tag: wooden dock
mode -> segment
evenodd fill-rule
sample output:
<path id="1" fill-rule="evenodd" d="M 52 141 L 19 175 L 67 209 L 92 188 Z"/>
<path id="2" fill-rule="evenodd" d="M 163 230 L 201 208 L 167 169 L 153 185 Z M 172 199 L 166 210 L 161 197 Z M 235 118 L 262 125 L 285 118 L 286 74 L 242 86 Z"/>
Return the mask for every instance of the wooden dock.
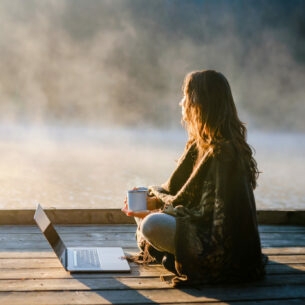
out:
<path id="1" fill-rule="evenodd" d="M 267 277 L 262 281 L 248 284 L 232 285 L 206 285 L 199 288 L 171 288 L 167 283 L 160 281 L 160 275 L 170 274 L 160 265 L 139 266 L 131 263 L 132 270 L 130 274 L 117 273 L 71 274 L 63 269 L 57 258 L 36 226 L 32 225 L 0 225 L 1 246 L 0 251 L 0 305 L 23 304 L 120 304 L 208 304 L 221 305 L 225 304 L 246 305 L 262 304 L 267 305 L 280 305 L 284 304 L 305 305 L 305 226 L 281 225 L 260 225 L 260 234 L 264 253 L 269 256 L 269 262 L 267 266 Z M 98 225 L 56 225 L 57 229 L 68 246 L 123 246 L 125 253 L 133 253 L 137 251 L 134 233 L 135 229 L 135 224 L 100 224 Z"/>

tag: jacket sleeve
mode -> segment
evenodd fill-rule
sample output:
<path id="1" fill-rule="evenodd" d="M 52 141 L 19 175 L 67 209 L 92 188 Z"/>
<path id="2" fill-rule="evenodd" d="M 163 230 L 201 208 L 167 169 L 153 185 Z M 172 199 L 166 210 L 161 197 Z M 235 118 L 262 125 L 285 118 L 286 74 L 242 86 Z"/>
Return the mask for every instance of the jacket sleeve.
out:
<path id="1" fill-rule="evenodd" d="M 153 194 L 163 202 L 164 206 L 163 212 L 179 216 L 191 216 L 200 217 L 204 212 L 200 201 L 205 201 L 210 194 L 213 193 L 213 184 L 211 181 L 210 173 L 214 171 L 212 170 L 213 164 L 213 158 L 207 155 L 202 158 L 202 160 L 194 170 L 194 162 L 185 162 L 181 164 L 171 178 L 168 183 L 161 187 L 151 187 L 150 189 Z M 179 186 L 175 185 L 175 182 Z M 171 191 L 175 189 L 175 192 Z"/>
<path id="2" fill-rule="evenodd" d="M 186 150 L 179 160 L 176 168 L 168 180 L 160 186 L 150 186 L 148 190 L 149 191 L 149 195 L 153 195 L 157 197 L 164 205 L 171 204 L 178 198 L 184 185 L 188 179 L 192 172 L 194 160 L 192 155 L 193 153 L 194 147 L 190 147 L 190 148 Z"/>

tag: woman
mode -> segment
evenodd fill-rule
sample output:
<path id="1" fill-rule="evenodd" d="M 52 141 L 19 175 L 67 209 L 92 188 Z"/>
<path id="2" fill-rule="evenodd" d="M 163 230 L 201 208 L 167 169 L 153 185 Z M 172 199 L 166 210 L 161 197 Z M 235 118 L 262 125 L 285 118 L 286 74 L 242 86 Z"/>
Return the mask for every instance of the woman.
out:
<path id="1" fill-rule="evenodd" d="M 246 129 L 243 123 L 239 120 L 229 84 L 222 74 L 211 70 L 188 73 L 184 81 L 183 90 L 184 96 L 180 104 L 182 108 L 182 119 L 188 133 L 188 142 L 175 170 L 167 182 L 160 186 L 149 187 L 148 212 L 138 212 L 128 211 L 126 200 L 123 210 L 128 216 L 134 216 L 143 219 L 139 224 L 137 237 L 144 259 L 152 258 L 163 263 L 166 268 L 176 274 L 175 283 L 181 282 L 196 283 L 241 282 L 260 279 L 263 275 L 266 258 L 262 255 L 256 217 L 255 199 L 253 193 L 259 173 L 250 147 L 246 142 Z"/>

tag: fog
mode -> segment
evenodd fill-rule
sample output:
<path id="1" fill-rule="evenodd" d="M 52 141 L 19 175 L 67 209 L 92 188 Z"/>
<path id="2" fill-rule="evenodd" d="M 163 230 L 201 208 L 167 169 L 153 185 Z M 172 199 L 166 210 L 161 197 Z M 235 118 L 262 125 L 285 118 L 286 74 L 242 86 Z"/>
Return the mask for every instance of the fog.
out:
<path id="1" fill-rule="evenodd" d="M 176 165 L 176 161 L 183 151 L 186 135 L 183 130 L 169 130 L 122 128 L 103 128 L 65 127 L 45 127 L 41 128 L 33 127 L 0 126 L 0 148 L 1 152 L 0 165 L 0 208 L 5 209 L 22 209 L 35 208 L 38 201 L 47 208 L 118 208 L 122 207 L 127 190 L 137 186 L 157 185 L 165 182 Z M 258 209 L 304 209 L 305 203 L 304 177 L 305 167 L 305 135 L 300 133 L 250 132 L 249 137 L 249 142 L 256 150 L 255 157 L 258 163 L 261 173 L 255 193 Z"/>
<path id="2" fill-rule="evenodd" d="M 87 0 L 43 0 L 1 0 L 0 5 L 0 94 L 1 98 L 0 117 L 2 121 L 29 124 L 59 123 L 64 124 L 106 125 L 110 124 L 136 126 L 142 125 L 171 127 L 179 125 L 177 104 L 181 96 L 181 86 L 184 75 L 189 71 L 201 69 L 215 69 L 225 74 L 229 80 L 242 118 L 251 126 L 262 129 L 305 130 L 304 88 L 303 84 L 305 68 L 305 25 L 304 20 L 305 2 L 300 0 L 242 1 L 197 1 Z"/>
<path id="3" fill-rule="evenodd" d="M 223 73 L 230 82 L 241 120 L 246 122 L 249 132 L 249 142 L 254 146 L 261 173 L 256 194 L 258 208 L 303 208 L 305 203 L 304 185 L 305 127 L 304 87 L 305 65 L 305 2 L 301 0 L 235 1 L 99 0 L 1 0 L 0 5 L 0 179 L 2 187 L 0 191 L 0 208 L 33 208 L 38 201 L 47 207 L 76 208 L 120 207 L 127 189 L 134 186 L 157 184 L 164 182 L 176 165 L 175 161 L 183 150 L 186 136 L 180 124 L 180 110 L 177 104 L 181 98 L 181 84 L 186 73 L 193 70 L 214 69 Z"/>

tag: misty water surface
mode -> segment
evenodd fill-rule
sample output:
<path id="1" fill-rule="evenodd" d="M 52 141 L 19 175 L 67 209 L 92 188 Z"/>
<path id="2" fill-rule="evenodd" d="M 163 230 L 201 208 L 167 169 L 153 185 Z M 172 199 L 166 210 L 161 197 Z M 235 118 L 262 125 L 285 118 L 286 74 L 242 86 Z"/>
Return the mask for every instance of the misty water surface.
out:
<path id="1" fill-rule="evenodd" d="M 0 147 L 1 151 L 0 168 L 1 187 L 0 192 L 0 209 L 19 209 L 35 208 L 37 201 L 46 207 L 65 208 L 121 208 L 126 191 L 134 186 L 139 186 L 157 184 L 164 182 L 175 167 L 177 159 L 183 150 L 186 138 L 185 132 L 181 129 L 177 130 L 103 129 L 69 128 L 47 128 L 43 127 L 27 128 L 1 126 L 0 131 Z M 251 132 L 249 136 L 249 142 L 256 148 L 256 158 L 262 173 L 258 181 L 259 185 L 255 192 L 258 209 L 305 208 L 304 178 L 305 166 L 305 134 L 281 134 Z"/>
<path id="2" fill-rule="evenodd" d="M 37 0 L 0 0 L 0 152 L 0 208 L 34 208 L 37 201 L 47 207 L 79 208 L 121 207 L 127 189 L 140 185 L 160 184 L 167 179 L 184 147 L 185 135 L 179 124 L 180 112 L 181 87 L 185 74 L 193 70 L 214 69 L 223 73 L 228 78 L 241 119 L 253 127 L 249 139 L 257 151 L 256 157 L 262 172 L 256 193 L 258 208 L 304 208 L 305 136 L 301 134 L 252 132 L 256 129 L 289 130 L 305 132 L 304 82 L 305 68 L 305 29 L 304 16 L 305 0 L 252 1 L 218 1 L 206 0 L 170 1 L 158 0 L 148 1 L 122 0 L 86 1 L 64 0 L 41 1 Z M 164 130 L 98 128 L 68 127 L 75 126 L 155 126 Z M 45 127 L 47 124 L 64 124 L 63 128 Z M 30 128 L 20 127 L 21 124 L 37 125 Z"/>

